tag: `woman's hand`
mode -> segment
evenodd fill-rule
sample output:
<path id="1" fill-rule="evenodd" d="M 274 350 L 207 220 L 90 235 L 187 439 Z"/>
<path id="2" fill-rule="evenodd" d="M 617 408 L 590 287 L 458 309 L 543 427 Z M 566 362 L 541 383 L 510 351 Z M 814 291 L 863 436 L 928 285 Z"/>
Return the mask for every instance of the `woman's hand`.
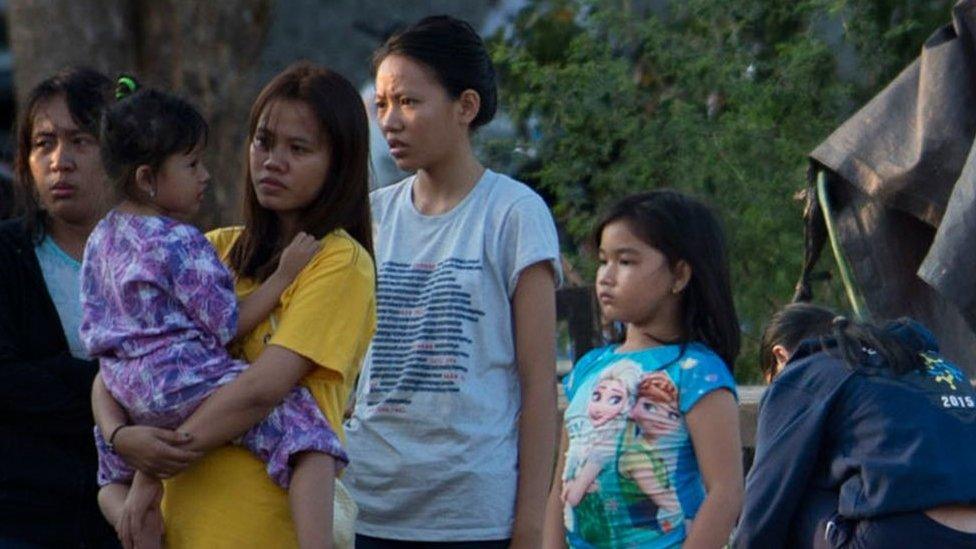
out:
<path id="1" fill-rule="evenodd" d="M 194 461 L 203 456 L 203 452 L 196 451 L 181 447 L 192 439 L 188 433 L 182 433 L 165 429 L 136 425 L 121 428 L 115 435 L 114 446 L 116 453 L 124 459 L 127 464 L 136 469 L 159 479 L 168 478 L 182 471 Z"/>
<path id="2" fill-rule="evenodd" d="M 279 275 L 290 284 L 320 249 L 320 243 L 311 235 L 304 232 L 299 232 L 282 252 L 276 272 Z"/>
<path id="3" fill-rule="evenodd" d="M 163 525 L 160 504 L 163 493 L 162 484 L 159 480 L 137 472 L 125 500 L 121 515 L 115 526 L 119 539 L 125 549 L 156 549 L 162 546 Z"/>

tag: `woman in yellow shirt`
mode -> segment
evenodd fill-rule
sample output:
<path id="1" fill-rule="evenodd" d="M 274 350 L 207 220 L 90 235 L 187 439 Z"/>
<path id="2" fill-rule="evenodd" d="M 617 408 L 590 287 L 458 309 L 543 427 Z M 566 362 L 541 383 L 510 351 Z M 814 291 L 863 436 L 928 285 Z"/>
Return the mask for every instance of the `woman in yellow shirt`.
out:
<path id="1" fill-rule="evenodd" d="M 320 250 L 285 292 L 273 314 L 233 347 L 234 353 L 252 364 L 239 378 L 217 391 L 175 432 L 140 426 L 125 426 L 125 417 L 97 383 L 92 398 L 101 429 L 114 435 L 115 450 L 140 471 L 160 478 L 183 472 L 165 482 L 162 500 L 166 545 L 172 548 L 297 547 L 287 493 L 270 480 L 262 463 L 244 448 L 225 444 L 256 424 L 296 384 L 307 386 L 335 430 L 342 436 L 342 412 L 375 327 L 375 282 L 368 197 L 368 124 L 365 109 L 356 89 L 342 75 L 302 62 L 283 71 L 262 90 L 250 112 L 244 226 L 217 230 L 207 236 L 236 276 L 236 294 L 246 296 L 274 271 L 281 249 L 301 230 L 320 239 Z M 147 475 L 138 475 L 124 507 L 116 510 L 125 544 L 133 543 L 144 523 L 139 519 L 151 511 L 160 491 Z"/>

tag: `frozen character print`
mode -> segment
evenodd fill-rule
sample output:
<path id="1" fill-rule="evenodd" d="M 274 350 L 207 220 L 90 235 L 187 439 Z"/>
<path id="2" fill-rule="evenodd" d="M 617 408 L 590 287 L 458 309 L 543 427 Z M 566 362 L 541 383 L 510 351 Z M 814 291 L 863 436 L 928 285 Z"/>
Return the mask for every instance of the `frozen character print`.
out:
<path id="1" fill-rule="evenodd" d="M 591 427 L 586 442 L 580 450 L 578 456 L 568 456 L 562 498 L 567 507 L 576 507 L 587 492 L 595 492 L 598 488 L 596 479 L 604 465 L 616 456 L 619 438 L 623 431 L 627 421 L 627 412 L 632 405 L 641 370 L 638 364 L 628 359 L 624 359 L 617 362 L 600 374 L 593 389 L 587 409 Z"/>
<path id="2" fill-rule="evenodd" d="M 638 384 L 634 406 L 630 410 L 629 416 L 636 428 L 628 430 L 618 464 L 624 498 L 633 522 L 668 533 L 677 526 L 670 518 L 680 512 L 680 507 L 672 481 L 674 460 L 668 458 L 666 449 L 660 443 L 661 439 L 680 430 L 682 418 L 679 409 L 677 388 L 666 372 L 656 371 L 644 375 Z"/>

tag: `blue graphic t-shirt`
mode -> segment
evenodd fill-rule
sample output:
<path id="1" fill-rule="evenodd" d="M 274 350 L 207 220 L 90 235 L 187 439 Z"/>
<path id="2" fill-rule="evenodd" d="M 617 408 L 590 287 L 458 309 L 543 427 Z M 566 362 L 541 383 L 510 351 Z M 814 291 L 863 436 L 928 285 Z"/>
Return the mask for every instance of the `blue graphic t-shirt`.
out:
<path id="1" fill-rule="evenodd" d="M 559 279 L 558 241 L 552 216 L 542 199 L 524 184 L 488 170 L 463 200 L 450 211 L 436 216 L 419 213 L 412 202 L 413 177 L 371 194 L 378 276 L 377 301 L 378 326 L 360 376 L 355 409 L 346 429 L 351 464 L 344 478 L 359 507 L 357 532 L 371 536 L 406 540 L 453 541 L 508 538 L 511 534 L 518 474 L 517 432 L 520 397 L 518 370 L 516 366 L 511 303 L 521 272 L 539 262 L 549 263 Z"/>
<path id="2" fill-rule="evenodd" d="M 734 379 L 724 362 L 705 346 L 694 343 L 687 346 L 682 355 L 680 346 L 670 345 L 619 353 L 616 345 L 594 350 L 580 359 L 564 383 L 569 404 L 565 414 L 565 427 L 569 441 L 563 478 L 564 519 L 570 547 L 649 548 L 680 546 L 686 535 L 685 521 L 694 518 L 705 496 L 699 469 L 684 417 L 703 396 L 717 389 L 727 389 L 735 393 Z"/>

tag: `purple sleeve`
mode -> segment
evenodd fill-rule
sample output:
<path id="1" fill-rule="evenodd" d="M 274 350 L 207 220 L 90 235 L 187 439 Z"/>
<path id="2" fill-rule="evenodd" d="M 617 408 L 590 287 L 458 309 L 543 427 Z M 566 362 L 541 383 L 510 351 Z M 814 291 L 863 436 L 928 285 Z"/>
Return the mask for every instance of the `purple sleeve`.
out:
<path id="1" fill-rule="evenodd" d="M 168 272 L 172 273 L 172 294 L 182 305 L 190 317 L 202 328 L 209 332 L 224 345 L 230 342 L 236 333 L 238 309 L 233 279 L 229 271 L 221 262 L 215 250 L 206 238 L 194 228 L 185 226 L 174 232 L 175 238 L 171 240 L 169 245 L 171 253 L 167 253 Z"/>

